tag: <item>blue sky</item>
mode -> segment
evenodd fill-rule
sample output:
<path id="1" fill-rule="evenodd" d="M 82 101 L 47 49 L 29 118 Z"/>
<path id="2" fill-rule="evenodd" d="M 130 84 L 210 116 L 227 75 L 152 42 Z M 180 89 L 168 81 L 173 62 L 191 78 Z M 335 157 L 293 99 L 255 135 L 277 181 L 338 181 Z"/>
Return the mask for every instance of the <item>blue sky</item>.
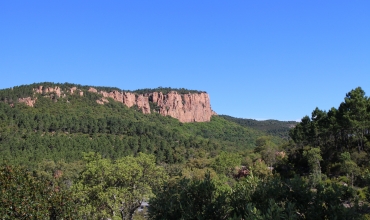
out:
<path id="1" fill-rule="evenodd" d="M 111 86 L 127 89 L 166 87 L 196 89 L 210 93 L 212 108 L 218 113 L 244 118 L 290 120 L 296 120 L 310 114 L 315 107 L 325 110 L 339 106 L 347 92 L 360 86 L 370 95 L 370 1 L 345 1 L 335 0 L 285 1 L 245 0 L 241 1 L 193 0 L 166 1 L 162 0 L 140 1 L 111 0 L 107 1 L 82 0 L 44 1 L 25 1 L 16 0 L 0 2 L 0 88 L 8 88 L 17 85 L 48 81 L 55 82 L 67 82 L 88 85 Z"/>

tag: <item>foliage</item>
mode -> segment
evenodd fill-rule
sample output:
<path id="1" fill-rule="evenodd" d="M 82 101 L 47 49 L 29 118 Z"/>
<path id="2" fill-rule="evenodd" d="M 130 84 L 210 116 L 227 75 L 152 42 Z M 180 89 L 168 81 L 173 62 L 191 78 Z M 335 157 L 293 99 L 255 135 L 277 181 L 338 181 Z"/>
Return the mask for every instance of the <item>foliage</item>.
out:
<path id="1" fill-rule="evenodd" d="M 231 116 L 225 115 L 221 115 L 219 116 L 229 121 L 235 122 L 236 123 L 244 127 L 252 128 L 258 130 L 265 132 L 270 135 L 275 136 L 277 136 L 284 139 L 289 139 L 289 132 L 291 128 L 295 127 L 296 124 L 299 124 L 295 121 L 287 121 L 269 120 L 265 120 L 259 121 L 261 120 L 250 119 L 236 118 Z"/>
<path id="2" fill-rule="evenodd" d="M 81 174 L 80 179 L 74 187 L 76 191 L 76 197 L 81 201 L 82 205 L 80 209 L 80 214 L 90 219 L 105 218 L 110 218 L 131 219 L 134 213 L 144 200 L 150 197 L 153 188 L 160 187 L 167 177 L 164 171 L 164 169 L 155 165 L 155 159 L 153 155 L 147 155 L 140 152 L 137 157 L 127 156 L 114 161 L 107 159 L 103 159 L 100 154 L 92 153 L 84 154 L 84 159 L 86 162 L 86 168 Z"/>
<path id="3" fill-rule="evenodd" d="M 242 159 L 242 158 L 239 154 L 235 153 L 233 153 L 221 152 L 215 159 L 212 165 L 212 166 L 215 171 L 228 177 L 233 177 L 234 173 L 235 167 L 240 166 Z"/>
<path id="4" fill-rule="evenodd" d="M 295 128 L 291 130 L 290 135 L 295 144 L 293 147 L 298 149 L 308 145 L 314 147 L 320 147 L 323 159 L 323 169 L 327 172 L 329 171 L 331 164 L 339 162 L 341 153 L 347 152 L 351 152 L 361 165 L 368 166 L 369 162 L 364 155 L 366 155 L 369 149 L 369 139 L 370 102 L 364 91 L 359 87 L 346 94 L 344 101 L 340 105 L 338 109 L 333 107 L 327 112 L 316 108 L 312 113 L 311 118 L 307 116 L 303 117 L 300 123 Z"/>
<path id="5" fill-rule="evenodd" d="M 187 160 L 197 157 L 198 153 L 203 151 L 214 157 L 220 150 L 236 152 L 245 149 L 250 149 L 254 147 L 256 138 L 264 133 L 235 124 L 217 116 L 213 116 L 210 122 L 198 123 L 181 123 L 176 119 L 169 117 L 164 117 L 155 113 L 145 115 L 111 99 L 104 105 L 96 104 L 99 94 L 87 92 L 90 87 L 71 84 L 40 83 L 25 86 L 21 86 L 10 89 L 0 90 L 0 98 L 4 101 L 0 103 L 0 161 L 15 164 L 23 165 L 34 169 L 41 160 L 62 161 L 68 163 L 78 161 L 82 156 L 82 152 L 98 152 L 105 157 L 115 159 L 130 155 L 135 155 L 141 152 L 155 154 L 157 163 L 183 163 Z M 50 98 L 48 94 L 35 94 L 36 102 L 33 108 L 16 101 L 18 97 L 29 96 L 32 89 L 41 85 L 52 87 L 59 86 L 62 90 L 75 86 L 85 92 L 83 96 L 66 93 L 61 97 Z M 116 88 L 103 87 L 106 92 Z M 9 106 L 11 98 L 14 107 Z"/>
<path id="6" fill-rule="evenodd" d="M 78 177 L 79 173 L 83 170 L 84 166 L 83 162 L 79 161 L 68 163 L 63 161 L 59 161 L 55 162 L 51 160 L 42 160 L 34 170 L 33 175 L 39 178 L 50 182 L 54 187 L 63 188 L 70 188 Z"/>
<path id="7" fill-rule="evenodd" d="M 256 139 L 256 147 L 254 150 L 255 153 L 259 153 L 261 156 L 261 157 L 269 167 L 271 167 L 276 163 L 278 159 L 277 156 L 279 151 L 278 150 L 276 144 L 271 141 L 271 137 L 267 136 L 262 136 Z"/>
<path id="8" fill-rule="evenodd" d="M 181 173 L 184 178 L 190 179 L 194 179 L 199 180 L 203 179 L 206 173 L 209 173 L 210 177 L 210 178 L 215 179 L 219 178 L 218 177 L 217 173 L 211 168 L 184 168 Z"/>
<path id="9" fill-rule="evenodd" d="M 33 177 L 27 170 L 21 167 L 17 167 L 4 165 L 0 168 L 0 214 L 3 219 L 76 219 L 77 215 L 76 204 L 72 198 L 70 191 L 56 188 L 47 181 Z"/>
<path id="10" fill-rule="evenodd" d="M 311 149 L 304 151 L 303 155 L 306 159 L 310 168 L 311 174 L 311 180 L 314 186 L 315 185 L 321 181 L 321 170 L 320 161 L 322 161 L 322 158 L 320 154 L 320 149 L 318 148 L 311 148 Z"/>
<path id="11" fill-rule="evenodd" d="M 218 188 L 216 183 L 211 179 L 209 173 L 205 175 L 204 180 L 191 180 L 183 178 L 175 184 L 167 184 L 153 192 L 157 195 L 150 200 L 149 213 L 149 218 L 152 219 L 225 219 L 228 215 L 230 207 L 227 206 L 226 197 L 221 188 Z"/>
<path id="12" fill-rule="evenodd" d="M 351 178 L 351 185 L 353 186 L 354 181 L 354 177 L 359 171 L 359 169 L 357 165 L 354 161 L 351 160 L 351 156 L 350 156 L 349 152 L 345 152 L 340 155 L 341 162 L 341 170 L 345 173 L 347 174 L 347 178 L 350 174 Z"/>
<path id="13" fill-rule="evenodd" d="M 254 175 L 262 179 L 264 179 L 272 175 L 271 168 L 268 167 L 266 163 L 262 160 L 256 160 L 252 166 L 250 166 L 250 170 L 252 171 Z"/>
<path id="14" fill-rule="evenodd" d="M 271 178 L 264 180 L 259 179 L 252 174 L 238 182 L 231 190 L 222 190 L 207 174 L 202 181 L 196 180 L 181 179 L 175 184 L 166 184 L 160 190 L 155 191 L 156 197 L 150 200 L 149 219 L 356 219 L 360 217 L 361 208 L 358 204 L 355 193 L 351 188 L 338 185 L 334 183 L 319 183 L 315 189 L 311 189 L 304 179 L 297 177 L 290 179 Z M 342 206 L 344 202 L 351 205 L 348 207 Z"/>
<path id="15" fill-rule="evenodd" d="M 143 219 L 148 217 L 152 219 L 365 219 L 369 211 L 370 160 L 368 156 L 370 148 L 370 100 L 360 87 L 348 92 L 338 109 L 332 108 L 327 112 L 316 108 L 310 117 L 304 116 L 299 124 L 269 120 L 261 122 L 238 119 L 227 116 L 213 116 L 210 122 L 200 123 L 181 123 L 172 117 L 164 117 L 156 113 L 146 115 L 111 99 L 104 105 L 96 104 L 101 94 L 86 92 L 91 87 L 71 84 L 40 83 L 0 90 L 0 161 L 6 164 L 0 170 L 0 214 L 5 219 Z M 66 89 L 75 86 L 84 92 L 84 96 L 69 94 L 59 97 L 52 93 L 33 94 L 33 88 L 41 85 Z M 30 97 L 37 99 L 33 108 L 18 102 L 18 98 Z M 137 211 L 142 202 L 150 200 L 149 213 Z M 136 92 L 141 93 L 152 91 L 168 93 L 171 88 L 159 88 L 152 90 L 144 89 Z M 288 128 L 296 125 L 290 132 L 290 142 L 283 142 Z M 100 86 L 98 90 L 111 91 L 120 89 Z M 184 94 L 195 91 L 179 89 L 177 93 Z M 234 175 L 245 170 L 248 176 Z"/>

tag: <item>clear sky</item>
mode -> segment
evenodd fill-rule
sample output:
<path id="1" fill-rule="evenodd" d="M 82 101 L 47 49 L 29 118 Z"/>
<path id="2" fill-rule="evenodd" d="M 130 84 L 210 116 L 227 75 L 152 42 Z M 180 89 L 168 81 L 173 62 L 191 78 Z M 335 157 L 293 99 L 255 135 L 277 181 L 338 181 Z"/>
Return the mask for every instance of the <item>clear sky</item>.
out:
<path id="1" fill-rule="evenodd" d="M 218 113 L 244 118 L 290 120 L 296 120 L 310 114 L 315 107 L 325 110 L 339 106 L 347 92 L 360 86 L 370 95 L 370 1 L 312 0 L 308 1 L 242 0 L 229 1 L 209 0 L 146 0 L 116 0 L 98 1 L 90 0 L 30 1 L 13 0 L 0 2 L 0 89 L 37 82 L 67 82 L 85 85 L 110 86 L 131 90 L 143 88 L 169 87 L 194 89 L 206 91 L 210 94 L 212 107 Z"/>

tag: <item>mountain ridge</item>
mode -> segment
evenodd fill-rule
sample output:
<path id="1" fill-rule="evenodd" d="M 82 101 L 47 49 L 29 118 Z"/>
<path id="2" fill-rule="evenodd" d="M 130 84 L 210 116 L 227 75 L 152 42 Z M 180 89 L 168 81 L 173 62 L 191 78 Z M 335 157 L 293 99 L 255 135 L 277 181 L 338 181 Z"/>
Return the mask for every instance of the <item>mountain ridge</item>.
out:
<path id="1" fill-rule="evenodd" d="M 262 121 L 253 119 L 239 118 L 226 115 L 218 115 L 221 117 L 229 121 L 235 122 L 236 123 L 244 127 L 247 127 L 259 130 L 265 132 L 270 135 L 277 136 L 287 140 L 290 138 L 289 135 L 289 131 L 290 129 L 295 127 L 299 123 L 295 121 L 281 121 L 273 119 L 265 120 Z"/>
<path id="2" fill-rule="evenodd" d="M 66 97 L 66 94 L 74 94 L 76 91 L 80 96 L 84 96 L 87 92 L 100 94 L 102 96 L 95 100 L 99 104 L 103 105 L 109 102 L 106 98 L 111 98 L 115 101 L 120 102 L 129 107 L 135 106 L 145 114 L 149 114 L 155 111 L 164 116 L 168 115 L 177 119 L 181 122 L 201 122 L 210 121 L 211 116 L 216 114 L 211 108 L 209 94 L 203 91 L 180 89 L 165 88 L 159 87 L 156 89 L 148 89 L 136 90 L 132 92 L 112 87 L 103 87 L 83 86 L 69 83 L 59 84 L 47 83 L 36 83 L 26 86 L 14 87 L 10 90 L 18 89 L 24 87 L 30 91 L 24 92 L 22 96 L 17 96 L 15 100 L 11 99 L 10 104 L 14 104 L 14 102 L 19 102 L 24 103 L 32 108 L 37 100 L 37 94 L 49 97 L 53 99 Z M 9 103 L 9 98 L 0 94 L 0 98 L 1 100 Z"/>
<path id="3" fill-rule="evenodd" d="M 129 107 L 108 97 L 103 106 L 95 101 L 104 98 L 102 94 L 86 91 L 91 87 L 77 87 L 71 91 L 75 84 L 57 85 L 66 93 L 55 91 L 56 84 L 33 84 L 0 90 L 0 162 L 9 161 L 13 164 L 22 164 L 28 166 L 35 166 L 42 160 L 47 160 L 73 162 L 81 159 L 83 152 L 97 152 L 105 157 L 118 158 L 128 155 L 135 155 L 141 152 L 155 155 L 157 163 L 182 163 L 192 158 L 205 157 L 213 157 L 221 151 L 237 152 L 255 148 L 257 138 L 268 134 L 261 131 L 241 126 L 236 123 L 228 121 L 216 115 L 212 115 L 209 122 L 183 123 L 169 115 L 164 116 L 155 111 L 150 114 L 143 114 L 141 109 L 136 106 Z M 36 100 L 32 108 L 18 100 L 33 96 Z M 34 88 L 38 88 L 39 85 L 49 89 L 44 93 L 35 93 Z M 284 141 L 278 137 L 273 137 L 272 141 L 278 144 Z M 48 87 L 55 88 L 52 92 Z"/>

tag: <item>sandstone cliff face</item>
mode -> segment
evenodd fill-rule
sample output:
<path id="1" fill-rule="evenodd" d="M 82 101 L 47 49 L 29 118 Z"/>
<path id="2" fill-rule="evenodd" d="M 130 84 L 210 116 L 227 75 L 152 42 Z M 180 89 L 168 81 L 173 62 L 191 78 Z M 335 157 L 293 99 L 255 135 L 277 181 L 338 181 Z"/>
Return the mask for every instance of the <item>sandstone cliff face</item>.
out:
<path id="1" fill-rule="evenodd" d="M 33 90 L 35 93 L 42 94 L 55 93 L 55 94 L 57 97 L 61 97 L 61 93 L 62 94 L 65 96 L 65 94 L 63 94 L 66 91 L 62 91 L 59 86 L 58 88 L 57 86 L 53 88 L 51 87 L 47 87 L 39 86 L 38 88 L 34 88 Z M 77 87 L 73 87 L 68 90 L 71 94 L 74 94 L 75 91 L 78 91 L 78 94 L 81 96 L 83 96 L 83 91 L 80 91 L 82 90 L 75 88 Z"/>
<path id="2" fill-rule="evenodd" d="M 46 96 L 44 97 L 50 97 L 52 100 L 54 97 L 54 95 L 49 95 L 51 94 L 55 94 L 56 97 L 66 97 L 66 92 L 70 92 L 68 93 L 73 94 L 77 91 L 80 96 L 83 96 L 83 91 L 74 87 L 70 88 L 65 91 L 62 91 L 60 87 L 57 86 L 53 88 L 54 87 L 48 87 L 40 86 L 38 87 L 33 89 L 35 95 L 36 94 L 42 94 Z M 23 103 L 31 107 L 33 107 L 37 99 L 34 95 L 33 97 L 20 98 L 19 97 L 18 102 Z M 108 102 L 108 100 L 105 101 Z M 58 100 L 53 100 L 56 101 Z"/>
<path id="3" fill-rule="evenodd" d="M 104 98 L 96 101 L 100 104 L 103 104 L 108 101 L 103 99 L 108 97 L 114 100 L 122 103 L 129 107 L 136 105 L 144 114 L 150 114 L 151 112 L 149 100 L 158 106 L 158 113 L 164 116 L 170 116 L 176 118 L 181 122 L 203 122 L 210 121 L 211 116 L 216 113 L 211 110 L 209 95 L 206 93 L 191 93 L 182 95 L 174 91 L 171 92 L 166 95 L 157 92 L 141 95 L 135 95 L 134 93 L 114 91 L 110 92 L 101 91 L 99 92 L 94 88 L 90 88 L 88 92 L 100 93 Z"/>
<path id="4" fill-rule="evenodd" d="M 71 89 L 70 87 L 70 93 L 72 94 L 78 89 L 76 87 L 72 87 Z"/>
<path id="5" fill-rule="evenodd" d="M 136 100 L 136 105 L 137 105 L 139 109 L 141 109 L 144 114 L 149 114 L 151 113 L 150 108 L 149 100 L 147 96 L 139 95 Z"/>
<path id="6" fill-rule="evenodd" d="M 123 102 L 126 106 L 131 107 L 136 104 L 136 98 L 135 94 L 127 92 L 126 92 L 124 93 L 123 94 Z"/>
<path id="7" fill-rule="evenodd" d="M 72 94 L 74 94 L 75 91 L 77 91 L 79 95 L 79 96 L 83 96 L 83 94 L 84 94 L 82 90 L 75 88 L 77 87 L 73 87 L 69 89 L 69 92 Z"/>
<path id="8" fill-rule="evenodd" d="M 90 87 L 88 91 L 90 92 L 97 93 L 97 90 L 94 88 Z"/>
<path id="9" fill-rule="evenodd" d="M 140 95 L 136 97 L 135 93 L 114 91 L 110 92 L 100 91 L 99 92 L 94 88 L 90 87 L 88 91 L 90 92 L 102 94 L 103 98 L 95 101 L 99 104 L 103 104 L 106 102 L 110 102 L 105 98 L 111 98 L 115 101 L 120 102 L 124 104 L 129 107 L 131 107 L 135 105 L 137 105 L 139 109 L 141 109 L 144 114 L 148 114 L 151 112 L 150 109 L 149 101 L 147 96 Z"/>
<path id="10" fill-rule="evenodd" d="M 209 96 L 206 92 L 199 93 L 179 94 L 175 91 L 170 92 L 165 95 L 160 92 L 156 92 L 144 94 L 138 94 L 127 92 L 113 91 L 109 92 L 103 91 L 99 91 L 91 86 L 87 92 L 97 93 L 102 95 L 102 98 L 96 100 L 97 103 L 103 105 L 110 102 L 107 98 L 111 98 L 115 101 L 120 102 L 129 107 L 136 106 L 145 114 L 149 114 L 154 111 L 164 116 L 170 116 L 176 118 L 181 122 L 203 122 L 210 121 L 212 115 L 216 114 L 211 108 Z M 83 91 L 74 87 L 62 91 L 59 86 L 53 87 L 46 87 L 40 86 L 33 89 L 35 94 L 42 94 L 57 101 L 54 97 L 66 97 L 67 93 L 73 94 L 76 93 L 83 97 Z M 18 101 L 32 107 L 34 106 L 36 99 L 35 97 L 19 98 Z M 150 102 L 157 106 L 155 109 L 151 109 Z"/>
<path id="11" fill-rule="evenodd" d="M 53 93 L 58 97 L 60 97 L 62 92 L 61 93 L 61 89 L 58 87 L 53 88 L 51 87 L 46 87 L 40 86 L 38 87 L 33 89 L 34 93 L 42 94 Z M 20 98 L 19 97 L 18 102 L 23 103 L 31 107 L 33 107 L 37 99 L 38 98 L 31 97 L 28 97 L 24 98 Z"/>
<path id="12" fill-rule="evenodd" d="M 159 113 L 164 116 L 168 115 L 178 119 L 182 122 L 201 122 L 210 121 L 210 119 L 213 114 L 210 104 L 209 94 L 205 93 L 197 93 L 187 94 L 181 95 L 174 91 L 165 95 L 155 92 L 152 95 L 151 93 L 153 102 L 157 104 L 159 108 Z"/>
<path id="13" fill-rule="evenodd" d="M 39 87 L 34 89 L 34 92 L 37 93 L 42 94 L 51 93 L 55 93 L 57 97 L 60 97 L 61 95 L 61 90 L 60 88 L 56 86 L 55 88 L 50 87 L 46 87 L 40 86 Z"/>

